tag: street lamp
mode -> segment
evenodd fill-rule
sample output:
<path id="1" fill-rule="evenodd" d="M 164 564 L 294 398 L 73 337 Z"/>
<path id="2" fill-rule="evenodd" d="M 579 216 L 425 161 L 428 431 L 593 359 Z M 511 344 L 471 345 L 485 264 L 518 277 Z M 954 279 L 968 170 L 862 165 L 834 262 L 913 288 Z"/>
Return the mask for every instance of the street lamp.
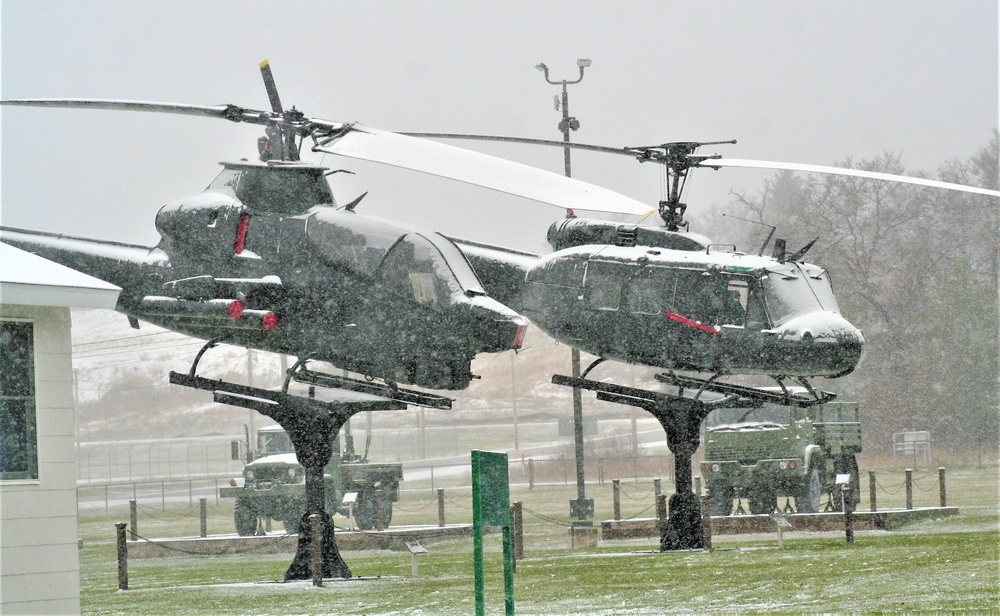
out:
<path id="1" fill-rule="evenodd" d="M 574 430 L 574 442 L 578 498 L 570 501 L 570 516 L 577 519 L 573 526 L 590 526 L 588 519 L 594 516 L 594 500 L 586 498 L 585 493 L 583 431 L 581 390 L 574 386 L 573 391 Z M 585 69 L 591 65 L 591 59 L 580 59 L 576 62 L 579 69 L 579 79 L 554 81 L 549 78 L 549 68 L 543 63 L 536 64 L 536 69 L 543 72 L 547 83 L 554 85 L 561 85 L 562 89 L 561 107 L 562 119 L 558 126 L 563 135 L 563 142 L 570 143 L 570 131 L 579 129 L 581 123 L 574 117 L 569 116 L 569 110 L 567 86 L 582 81 Z M 579 350 L 575 348 L 571 349 L 572 376 L 578 379 L 581 375 L 581 363 Z M 570 149 L 567 145 L 564 150 L 565 177 L 571 177 Z M 573 215 L 568 210 L 567 215 Z"/>

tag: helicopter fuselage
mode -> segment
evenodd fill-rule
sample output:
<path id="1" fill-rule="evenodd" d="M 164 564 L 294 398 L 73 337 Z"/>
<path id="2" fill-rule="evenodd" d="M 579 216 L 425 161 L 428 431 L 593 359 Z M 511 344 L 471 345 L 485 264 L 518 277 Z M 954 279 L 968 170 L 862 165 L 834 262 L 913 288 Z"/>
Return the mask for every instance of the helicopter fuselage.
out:
<path id="1" fill-rule="evenodd" d="M 557 340 L 603 358 L 670 369 L 727 374 L 763 374 L 775 376 L 834 377 L 849 374 L 862 359 L 864 340 L 861 332 L 841 316 L 827 272 L 818 266 L 718 249 L 699 236 L 679 239 L 676 233 L 664 232 L 663 244 L 684 246 L 681 250 L 661 246 L 571 245 L 536 259 L 500 249 L 461 244 L 490 293 L 525 316 Z M 587 240 L 587 220 L 573 220 L 582 242 Z M 608 223 L 593 222 L 599 236 L 608 235 Z M 517 286 L 514 280 L 523 275 L 523 284 Z"/>
<path id="2" fill-rule="evenodd" d="M 335 208 L 322 167 L 300 164 L 230 163 L 204 193 L 163 206 L 155 218 L 161 241 L 156 249 L 5 229 L 1 239 L 120 286 L 119 312 L 195 337 L 321 360 L 370 376 L 437 389 L 462 389 L 471 380 L 470 362 L 476 354 L 518 348 L 526 325 L 524 318 L 487 296 L 464 256 L 451 241 L 437 234 Z"/>

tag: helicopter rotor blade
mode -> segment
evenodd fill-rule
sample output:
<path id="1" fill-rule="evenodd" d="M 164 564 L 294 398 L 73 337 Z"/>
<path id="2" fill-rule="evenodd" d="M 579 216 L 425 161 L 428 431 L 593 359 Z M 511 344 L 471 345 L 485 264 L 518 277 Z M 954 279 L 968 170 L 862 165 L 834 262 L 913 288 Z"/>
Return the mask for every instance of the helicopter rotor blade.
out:
<path id="1" fill-rule="evenodd" d="M 67 108 L 168 113 L 224 119 L 232 121 L 266 125 L 272 120 L 272 113 L 245 108 L 230 104 L 206 106 L 158 102 L 98 99 L 15 99 L 0 101 L 0 105 L 58 108 Z"/>
<path id="2" fill-rule="evenodd" d="M 259 65 L 261 73 L 272 109 L 274 113 L 279 114 L 283 113 L 283 109 L 270 66 L 269 61 L 265 59 Z"/>
<path id="3" fill-rule="evenodd" d="M 312 150 L 399 167 L 475 185 L 564 208 L 646 216 L 654 212 L 654 208 L 610 190 L 550 172 L 504 159 L 415 137 L 354 124 L 348 132 L 318 145 Z"/>
<path id="4" fill-rule="evenodd" d="M 278 113 L 249 109 L 230 104 L 209 106 L 154 102 L 93 99 L 18 99 L 0 101 L 1 105 L 171 113 L 223 119 L 266 126 L 277 124 L 302 136 L 311 136 L 315 142 L 314 151 L 327 153 L 409 169 L 487 188 L 564 208 L 646 216 L 656 210 L 647 205 L 610 190 L 529 166 L 465 149 L 354 124 L 347 124 L 316 118 L 290 117 L 290 113 Z"/>
<path id="5" fill-rule="evenodd" d="M 713 168 L 726 167 L 774 169 L 840 175 L 898 182 L 992 196 L 1000 198 L 1000 191 L 921 178 L 838 167 L 768 161 L 720 158 L 704 162 L 700 166 Z"/>
<path id="6" fill-rule="evenodd" d="M 922 178 L 866 171 L 840 167 L 716 157 L 712 156 L 690 156 L 692 167 L 709 167 L 713 168 L 730 167 L 773 169 L 852 176 L 898 182 L 992 196 L 1000 196 L 1000 191 Z M 663 157 L 663 148 L 671 144 L 639 148 L 631 147 L 619 148 L 572 142 L 517 137 L 448 133 L 427 133 L 405 132 L 400 134 L 415 137 L 435 139 L 454 139 L 516 143 L 550 146 L 630 156 L 644 162 L 649 161 L 663 164 L 672 161 Z M 730 141 L 722 141 L 696 144 L 690 145 L 709 145 L 734 143 Z"/>
<path id="7" fill-rule="evenodd" d="M 449 133 L 401 132 L 396 134 L 412 137 L 434 139 L 451 139 L 516 143 L 534 145 L 540 145 L 558 147 L 568 147 L 575 149 L 630 156 L 634 156 L 633 152 L 628 151 L 628 148 L 619 148 L 572 142 L 518 137 Z"/>

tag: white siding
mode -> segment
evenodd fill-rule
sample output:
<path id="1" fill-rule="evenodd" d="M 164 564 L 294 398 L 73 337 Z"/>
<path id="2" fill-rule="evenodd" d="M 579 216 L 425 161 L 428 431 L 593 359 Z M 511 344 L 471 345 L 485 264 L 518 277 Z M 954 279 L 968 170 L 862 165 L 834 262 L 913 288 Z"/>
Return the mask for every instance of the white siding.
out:
<path id="1" fill-rule="evenodd" d="M 75 438 L 72 384 L 70 309 L 7 305 L 0 305 L 0 318 L 26 318 L 34 321 L 36 395 L 39 477 L 37 481 L 0 482 L 0 613 L 76 613 L 80 611 L 79 557 L 77 543 Z"/>

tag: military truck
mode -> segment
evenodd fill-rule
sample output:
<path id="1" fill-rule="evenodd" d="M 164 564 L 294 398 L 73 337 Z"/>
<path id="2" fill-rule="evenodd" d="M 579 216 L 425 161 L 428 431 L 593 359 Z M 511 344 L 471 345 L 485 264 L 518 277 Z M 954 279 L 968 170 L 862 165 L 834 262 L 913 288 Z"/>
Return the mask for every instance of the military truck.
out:
<path id="1" fill-rule="evenodd" d="M 279 425 L 259 429 L 255 449 L 250 447 L 249 431 L 245 440 L 232 440 L 232 459 L 244 461 L 243 477 L 230 480 L 230 486 L 219 489 L 220 498 L 235 498 L 234 521 L 238 534 L 244 536 L 256 534 L 263 518 L 281 520 L 287 533 L 298 533 L 300 520 L 305 510 L 305 484 L 304 469 L 298 462 L 290 438 Z M 364 456 L 354 453 L 353 440 L 348 433 L 346 447 L 342 453 L 339 434 L 333 447 L 333 455 L 324 470 L 326 490 L 326 511 L 330 513 L 353 514 L 357 527 L 364 530 L 387 527 L 391 521 L 393 502 L 398 500 L 399 483 L 402 479 L 402 466 L 398 464 L 370 464 L 367 460 L 367 445 Z M 344 495 L 356 492 L 353 504 L 344 504 Z"/>
<path id="2" fill-rule="evenodd" d="M 793 394 L 788 400 L 792 403 L 758 402 L 741 407 L 715 409 L 707 416 L 704 427 L 704 459 L 701 464 L 702 476 L 708 492 L 711 515 L 730 515 L 735 497 L 747 499 L 751 514 L 770 514 L 775 508 L 778 497 L 794 497 L 796 513 L 820 512 L 823 497 L 827 496 L 826 510 L 843 510 L 842 486 L 837 484 L 837 475 L 849 475 L 853 508 L 860 498 L 860 487 L 856 457 L 862 447 L 858 403 L 831 402 L 805 407 L 806 399 Z"/>

